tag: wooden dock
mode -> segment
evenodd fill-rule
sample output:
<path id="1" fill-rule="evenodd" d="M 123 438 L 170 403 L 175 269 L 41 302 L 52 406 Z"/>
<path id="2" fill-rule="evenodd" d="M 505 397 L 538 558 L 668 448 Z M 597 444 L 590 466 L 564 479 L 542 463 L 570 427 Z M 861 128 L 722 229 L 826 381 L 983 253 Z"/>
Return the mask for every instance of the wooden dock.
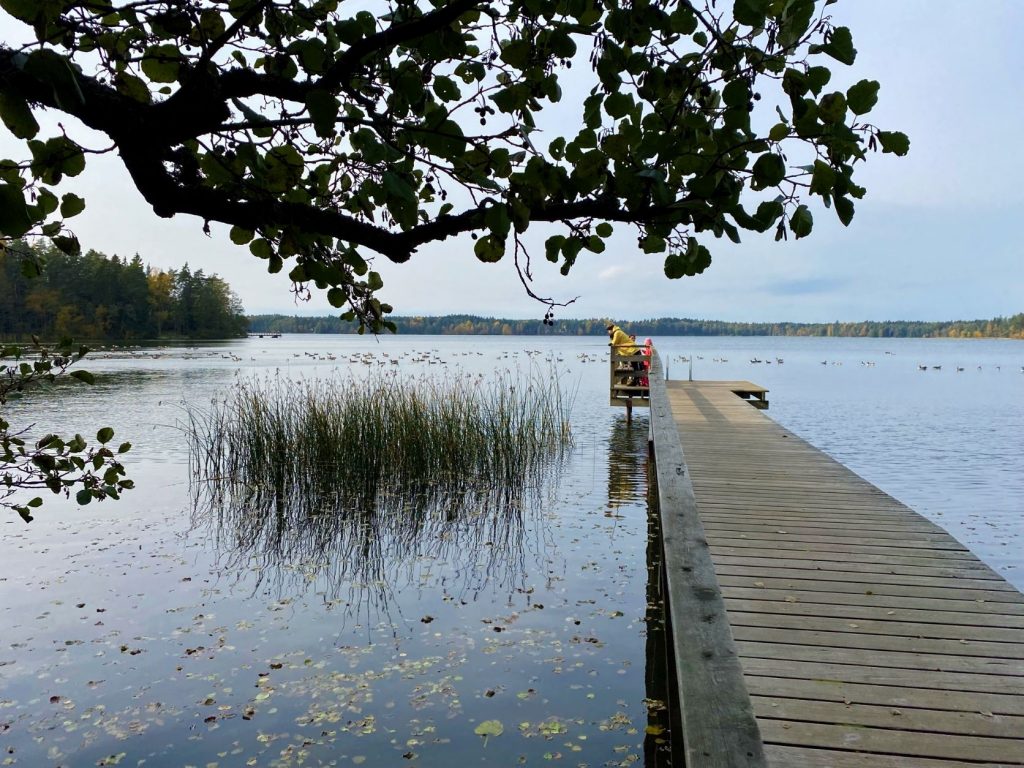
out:
<path id="1" fill-rule="evenodd" d="M 664 382 L 657 355 L 651 370 L 651 424 L 664 543 L 667 592 L 675 652 L 684 745 L 688 766 L 805 768 L 971 768 L 1024 765 L 1024 596 L 950 535 L 767 417 L 733 392 L 736 382 Z"/>

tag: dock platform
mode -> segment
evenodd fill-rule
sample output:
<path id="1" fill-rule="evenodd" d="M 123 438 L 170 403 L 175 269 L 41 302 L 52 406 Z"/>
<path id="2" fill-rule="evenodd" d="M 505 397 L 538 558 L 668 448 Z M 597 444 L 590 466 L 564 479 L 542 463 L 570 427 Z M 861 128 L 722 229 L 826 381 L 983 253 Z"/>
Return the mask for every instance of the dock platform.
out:
<path id="1" fill-rule="evenodd" d="M 664 544 L 667 598 L 675 652 L 684 745 L 690 766 L 771 766 L 775 768 L 973 768 L 1024 765 L 1024 596 L 943 530 L 776 423 L 733 391 L 732 382 L 665 382 L 656 358 L 651 371 L 651 425 Z"/>

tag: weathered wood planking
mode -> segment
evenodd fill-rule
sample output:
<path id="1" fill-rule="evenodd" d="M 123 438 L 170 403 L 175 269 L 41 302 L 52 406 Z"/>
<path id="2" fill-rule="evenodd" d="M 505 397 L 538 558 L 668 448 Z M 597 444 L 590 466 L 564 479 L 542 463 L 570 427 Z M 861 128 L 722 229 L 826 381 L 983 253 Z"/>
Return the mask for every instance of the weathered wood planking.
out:
<path id="1" fill-rule="evenodd" d="M 685 469 L 715 575 L 715 591 L 721 595 L 729 621 L 729 640 L 738 657 L 769 765 L 781 768 L 941 768 L 1024 765 L 1024 596 L 947 533 L 774 422 L 731 391 L 735 382 L 668 382 L 652 391 L 652 431 L 659 460 L 666 408 L 658 405 L 664 395 L 685 456 Z"/>
<path id="2" fill-rule="evenodd" d="M 654 354 L 650 371 L 652 440 L 657 447 L 654 464 L 655 502 L 661 519 L 667 604 L 678 691 L 676 695 L 680 715 L 681 741 L 686 764 L 692 768 L 761 768 L 767 765 L 758 729 L 709 553 L 708 545 L 696 507 L 679 437 L 672 419 L 660 359 Z"/>

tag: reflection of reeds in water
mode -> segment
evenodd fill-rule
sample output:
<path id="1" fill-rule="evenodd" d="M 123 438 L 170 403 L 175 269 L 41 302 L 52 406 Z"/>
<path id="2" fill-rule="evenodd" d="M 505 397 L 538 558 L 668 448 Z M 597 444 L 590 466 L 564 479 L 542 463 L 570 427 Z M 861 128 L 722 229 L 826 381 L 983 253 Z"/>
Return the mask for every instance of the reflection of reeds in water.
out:
<path id="1" fill-rule="evenodd" d="M 331 582 L 323 587 L 333 594 L 346 583 L 385 583 L 396 565 L 410 568 L 424 557 L 455 561 L 462 572 L 494 576 L 503 568 L 502 582 L 511 578 L 522 556 L 523 512 L 572 443 L 568 423 L 572 401 L 555 378 L 536 375 L 527 378 L 505 375 L 489 380 L 382 377 L 377 379 L 295 381 L 281 378 L 240 382 L 231 394 L 204 412 L 190 407 L 187 427 L 198 517 L 213 524 L 219 540 L 237 564 L 288 571 Z"/>

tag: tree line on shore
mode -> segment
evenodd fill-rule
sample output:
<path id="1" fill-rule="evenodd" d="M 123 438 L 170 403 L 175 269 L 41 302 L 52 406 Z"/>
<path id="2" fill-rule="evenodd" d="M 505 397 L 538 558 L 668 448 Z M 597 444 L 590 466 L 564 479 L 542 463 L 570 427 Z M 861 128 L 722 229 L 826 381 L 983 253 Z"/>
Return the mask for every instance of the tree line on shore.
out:
<path id="1" fill-rule="evenodd" d="M 129 259 L 89 250 L 82 255 L 68 255 L 53 246 L 15 242 L 0 251 L 0 339 L 20 341 L 34 335 L 43 339 L 115 340 L 177 338 L 232 338 L 246 335 L 246 318 L 240 301 L 223 278 L 184 266 L 178 270 L 162 270 L 146 265 L 138 254 Z"/>
<path id="2" fill-rule="evenodd" d="M 135 340 L 169 338 L 235 338 L 249 333 L 300 333 L 343 334 L 359 332 L 359 323 L 334 316 L 245 315 L 240 300 L 223 278 L 184 266 L 179 270 L 162 270 L 146 265 L 138 254 L 129 259 L 89 250 L 82 255 L 69 255 L 52 246 L 17 241 L 0 251 L 0 340 L 23 340 L 33 335 L 46 339 Z M 1024 312 L 990 319 L 943 321 L 877 321 L 814 323 L 779 322 L 751 323 L 681 318 L 663 318 L 618 322 L 625 331 L 641 336 L 784 336 L 914 338 L 1024 338 Z M 546 324 L 537 319 L 505 319 L 462 314 L 438 316 L 391 316 L 399 333 L 409 335 L 554 335 L 605 336 L 607 318 L 556 319 Z"/>
<path id="3" fill-rule="evenodd" d="M 878 321 L 815 323 L 778 322 L 770 323 L 748 323 L 694 319 L 662 318 L 618 323 L 626 332 L 642 336 L 784 336 L 914 338 L 1024 338 L 1024 312 L 1012 316 L 989 319 L 945 321 Z M 538 320 L 506 319 L 457 314 L 442 316 L 392 316 L 400 334 L 462 335 L 605 335 L 608 320 L 599 318 L 554 320 L 552 325 L 545 325 Z M 304 333 L 341 334 L 358 332 L 358 323 L 331 316 L 293 316 L 267 314 L 248 316 L 249 331 L 255 333 Z"/>

